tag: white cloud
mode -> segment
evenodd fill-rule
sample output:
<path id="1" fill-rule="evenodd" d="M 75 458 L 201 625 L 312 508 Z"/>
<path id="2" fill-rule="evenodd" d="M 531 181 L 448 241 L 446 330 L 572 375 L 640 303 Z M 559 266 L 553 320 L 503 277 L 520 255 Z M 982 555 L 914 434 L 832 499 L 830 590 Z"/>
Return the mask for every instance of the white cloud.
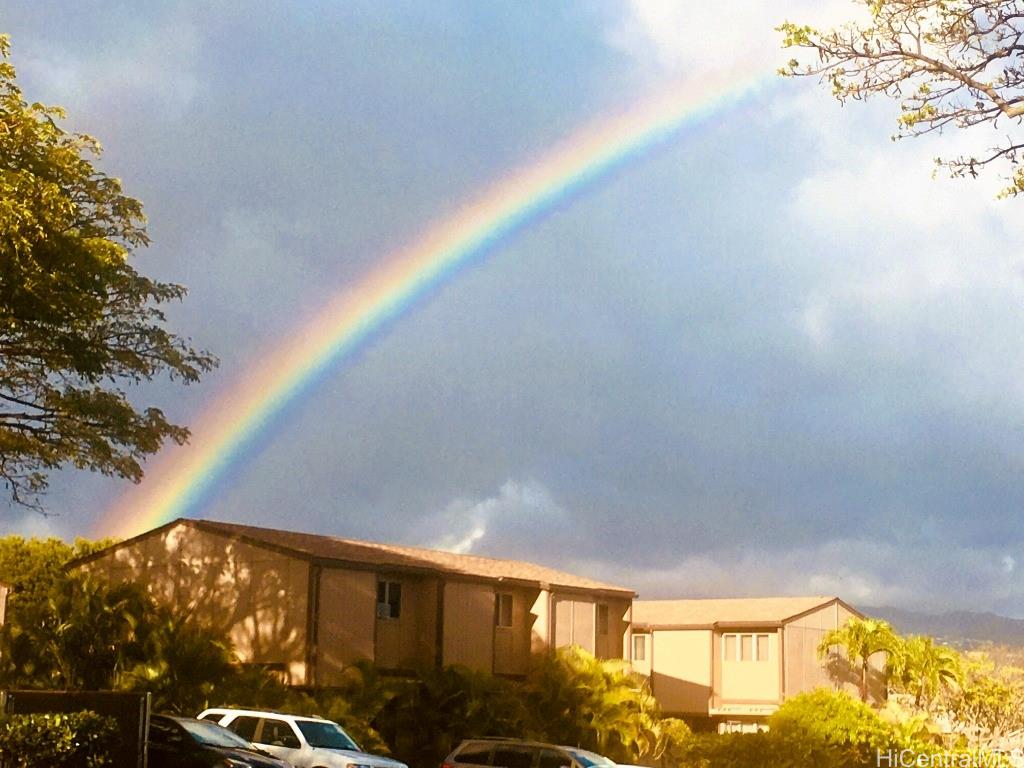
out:
<path id="1" fill-rule="evenodd" d="M 738 59 L 749 63 L 752 69 L 772 71 L 789 58 L 780 47 L 781 35 L 773 30 L 786 20 L 825 27 L 837 25 L 854 17 L 858 8 L 846 0 L 789 0 L 785 2 L 750 2 L 746 0 L 721 0 L 712 4 L 693 0 L 629 0 L 622 12 L 610 25 L 606 34 L 609 45 L 627 53 L 643 64 L 676 74 L 727 69 Z"/>
<path id="2" fill-rule="evenodd" d="M 139 99 L 162 115 L 177 115 L 190 105 L 201 89 L 201 81 L 197 71 L 200 36 L 197 24 L 186 17 L 172 17 L 123 36 L 116 47 L 94 47 L 77 52 L 32 41 L 18 41 L 17 61 L 20 76 L 32 80 L 35 87 L 51 102 L 76 107 L 72 115 L 93 105 L 109 108 L 127 98 Z"/>
<path id="3" fill-rule="evenodd" d="M 472 552 L 492 528 L 512 521 L 537 520 L 540 525 L 550 526 L 566 518 L 566 511 L 554 501 L 547 489 L 531 480 L 524 483 L 508 480 L 501 487 L 496 495 L 478 500 L 459 499 L 454 501 L 444 510 L 425 524 L 433 538 L 428 546 L 462 554 Z"/>

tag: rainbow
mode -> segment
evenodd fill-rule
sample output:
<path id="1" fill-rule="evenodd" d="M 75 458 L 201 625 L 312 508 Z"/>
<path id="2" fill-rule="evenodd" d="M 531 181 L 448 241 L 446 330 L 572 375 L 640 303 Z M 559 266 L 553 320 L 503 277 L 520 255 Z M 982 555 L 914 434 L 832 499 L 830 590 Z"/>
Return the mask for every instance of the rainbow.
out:
<path id="1" fill-rule="evenodd" d="M 750 77 L 749 68 L 746 75 L 722 74 L 681 83 L 619 115 L 583 129 L 534 163 L 496 184 L 454 214 L 426 230 L 414 243 L 385 259 L 359 281 L 339 292 L 296 332 L 288 336 L 220 395 L 195 419 L 190 443 L 167 450 L 141 483 L 120 497 L 102 516 L 96 534 L 128 537 L 200 509 L 231 470 L 244 460 L 261 435 L 269 429 L 274 417 L 344 361 L 351 359 L 377 335 L 423 299 L 510 236 L 655 147 L 665 144 L 684 129 L 747 100 L 767 85 L 767 76 Z"/>

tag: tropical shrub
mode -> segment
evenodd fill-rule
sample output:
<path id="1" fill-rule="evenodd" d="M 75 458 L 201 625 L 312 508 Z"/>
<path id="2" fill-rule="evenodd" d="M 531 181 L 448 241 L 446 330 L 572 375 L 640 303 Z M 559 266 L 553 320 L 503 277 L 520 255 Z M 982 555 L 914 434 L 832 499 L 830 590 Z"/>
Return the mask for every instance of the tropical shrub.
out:
<path id="1" fill-rule="evenodd" d="M 819 768 L 861 768 L 889 764 L 902 754 L 901 760 L 936 754 L 941 750 L 913 720 L 900 724 L 888 723 L 876 711 L 844 692 L 820 689 L 789 698 L 768 720 L 768 732 L 746 734 L 697 734 L 684 743 L 678 763 L 683 768 L 800 768 L 813 765 Z M 940 755 L 921 764 L 976 764 L 972 762 L 956 762 L 957 756 Z"/>
<path id="2" fill-rule="evenodd" d="M 114 751 L 118 745 L 117 727 L 112 717 L 103 717 L 87 711 L 68 714 L 44 714 L 10 715 L 0 717 L 0 767 L 5 768 L 98 768 L 112 764 Z"/>
<path id="3" fill-rule="evenodd" d="M 525 700 L 530 716 L 528 728 L 539 740 L 581 747 L 627 763 L 646 757 L 658 757 L 665 746 L 660 727 L 660 710 L 645 680 L 632 672 L 626 662 L 615 660 L 601 660 L 581 648 L 575 646 L 536 656 L 525 684 Z M 677 725 L 674 732 L 678 738 L 682 731 Z"/>
<path id="4" fill-rule="evenodd" d="M 769 731 L 776 735 L 795 738 L 804 737 L 816 742 L 844 747 L 848 746 L 873 752 L 874 748 L 885 750 L 904 740 L 892 725 L 884 721 L 875 710 L 845 693 L 821 688 L 791 697 L 768 720 Z"/>
<path id="5" fill-rule="evenodd" d="M 818 768 L 865 768 L 876 765 L 874 757 L 850 746 L 839 746 L 798 734 L 781 735 L 769 732 L 758 733 L 700 734 L 692 736 L 681 748 L 677 765 L 681 768 L 807 768 L 812 765 Z"/>
<path id="6" fill-rule="evenodd" d="M 417 679 L 402 685 L 374 718 L 373 725 L 390 747 L 393 755 L 415 767 L 436 766 L 462 740 L 469 737 L 515 735 L 523 734 L 527 716 L 525 705 L 513 682 L 457 665 L 438 669 L 427 669 L 420 672 Z"/>
<path id="7" fill-rule="evenodd" d="M 0 630 L 0 683 L 13 686 L 90 690 L 111 689 L 121 670 L 144 659 L 139 629 L 146 616 L 153 608 L 152 601 L 141 587 L 128 583 L 112 584 L 80 574 L 59 578 L 51 584 L 45 599 L 12 614 Z"/>
<path id="8" fill-rule="evenodd" d="M 192 716 L 210 704 L 214 697 L 220 698 L 242 673 L 228 638 L 188 616 L 166 609 L 154 607 L 142 619 L 140 629 L 140 660 L 125 669 L 116 679 L 116 688 L 123 690 L 148 691 L 152 693 L 154 709 Z"/>

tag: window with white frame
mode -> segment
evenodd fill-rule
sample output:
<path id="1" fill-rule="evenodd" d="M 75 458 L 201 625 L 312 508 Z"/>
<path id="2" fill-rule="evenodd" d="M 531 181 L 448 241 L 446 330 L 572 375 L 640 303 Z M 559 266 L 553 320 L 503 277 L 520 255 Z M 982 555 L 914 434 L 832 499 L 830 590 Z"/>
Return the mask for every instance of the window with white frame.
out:
<path id="1" fill-rule="evenodd" d="M 770 660 L 770 635 L 753 633 L 732 633 L 722 635 L 722 656 L 724 661 L 741 661 L 745 662 L 752 661 L 765 662 Z"/>
<path id="2" fill-rule="evenodd" d="M 377 603 L 377 617 L 383 619 L 397 619 L 401 617 L 402 587 L 401 582 L 385 580 L 379 580 L 378 584 Z"/>
<path id="3" fill-rule="evenodd" d="M 647 657 L 647 645 L 648 635 L 644 634 L 637 634 L 632 637 L 633 643 L 633 652 L 632 657 L 634 661 L 646 661 Z"/>

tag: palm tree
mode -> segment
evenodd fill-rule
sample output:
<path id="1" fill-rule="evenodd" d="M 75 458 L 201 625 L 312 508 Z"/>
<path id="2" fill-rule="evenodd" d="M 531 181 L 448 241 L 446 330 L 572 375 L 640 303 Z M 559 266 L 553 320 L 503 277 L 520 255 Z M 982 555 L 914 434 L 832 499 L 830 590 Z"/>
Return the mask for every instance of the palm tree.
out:
<path id="1" fill-rule="evenodd" d="M 817 650 L 818 656 L 823 659 L 833 654 L 833 647 L 840 648 L 847 661 L 854 666 L 858 673 L 860 698 L 864 702 L 868 701 L 870 659 L 877 653 L 889 651 L 897 645 L 897 637 L 892 628 L 887 622 L 876 619 L 855 617 L 848 620 L 843 627 L 827 631 L 819 644 Z"/>
<path id="2" fill-rule="evenodd" d="M 160 608 L 151 610 L 142 633 L 144 658 L 120 674 L 117 687 L 127 690 L 143 690 L 152 692 L 156 708 L 184 714 L 202 709 L 209 704 L 211 695 L 232 680 L 239 673 L 230 640 L 219 632 L 200 623 L 192 616 Z"/>
<path id="3" fill-rule="evenodd" d="M 664 740 L 660 731 L 660 712 L 646 681 L 633 673 L 627 663 L 617 660 L 601 660 L 576 645 L 537 656 L 527 682 L 526 698 L 534 720 L 532 729 L 540 740 L 568 744 L 596 751 L 618 760 L 633 762 L 638 758 L 659 753 Z"/>
<path id="4" fill-rule="evenodd" d="M 930 636 L 912 636 L 896 644 L 891 650 L 888 666 L 890 677 L 900 688 L 914 696 L 915 709 L 928 709 L 940 690 L 952 688 L 960 683 L 962 676 L 959 654 L 953 649 L 936 643 Z"/>

